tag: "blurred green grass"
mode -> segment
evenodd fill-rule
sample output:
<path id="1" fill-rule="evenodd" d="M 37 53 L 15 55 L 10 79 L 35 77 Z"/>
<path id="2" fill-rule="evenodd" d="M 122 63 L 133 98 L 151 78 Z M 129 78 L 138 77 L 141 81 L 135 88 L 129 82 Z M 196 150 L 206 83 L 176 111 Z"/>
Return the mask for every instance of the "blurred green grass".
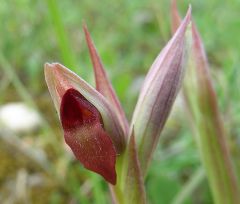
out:
<path id="1" fill-rule="evenodd" d="M 130 120 L 137 98 L 141 83 L 151 64 L 156 56 L 170 37 L 169 0 L 154 0 L 146 1 L 131 0 L 93 1 L 85 0 L 77 1 L 33 0 L 14 0 L 1 2 L 0 9 L 1 24 L 0 29 L 0 105 L 16 101 L 24 101 L 40 111 L 45 120 L 43 127 L 38 132 L 22 137 L 21 141 L 33 144 L 46 153 L 51 166 L 48 172 L 35 165 L 31 166 L 32 162 L 29 158 L 18 155 L 17 159 L 11 148 L 0 142 L 0 173 L 0 201 L 3 202 L 9 194 L 6 184 L 12 180 L 17 180 L 20 170 L 24 168 L 28 176 L 40 174 L 44 184 L 39 188 L 28 188 L 29 199 L 34 203 L 105 203 L 110 202 L 107 186 L 99 177 L 84 170 L 77 161 L 71 158 L 64 147 L 59 123 L 44 80 L 43 63 L 57 61 L 66 65 L 86 80 L 94 85 L 92 69 L 81 25 L 84 19 L 88 26 L 104 64 Z M 230 131 L 232 154 L 240 171 L 239 153 L 240 141 L 240 96 L 239 91 L 240 83 L 239 74 L 240 22 L 239 14 L 240 4 L 238 0 L 208 0 L 196 1 L 179 1 L 180 10 L 183 15 L 186 10 L 187 6 L 191 2 L 193 10 L 193 17 L 202 35 L 208 56 L 221 110 L 224 116 L 226 128 Z M 181 105 L 169 120 L 161 139 L 159 147 L 156 153 L 146 181 L 146 186 L 150 203 L 171 203 L 179 192 L 183 191 L 186 184 L 201 166 L 198 154 L 183 111 Z M 213 203 L 207 182 L 202 178 L 184 203 Z"/>

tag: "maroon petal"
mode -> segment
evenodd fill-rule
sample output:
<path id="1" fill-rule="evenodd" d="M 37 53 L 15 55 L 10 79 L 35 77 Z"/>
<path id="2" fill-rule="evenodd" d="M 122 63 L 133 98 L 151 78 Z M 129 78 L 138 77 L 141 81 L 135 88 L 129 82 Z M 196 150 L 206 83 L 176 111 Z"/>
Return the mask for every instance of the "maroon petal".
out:
<path id="1" fill-rule="evenodd" d="M 116 173 L 115 169 L 116 157 L 116 151 L 112 141 L 108 135 L 105 131 L 103 125 L 102 118 L 98 110 L 82 95 L 75 89 L 71 88 L 66 91 L 62 98 L 60 110 L 60 115 L 61 121 L 64 131 L 65 142 L 69 145 L 77 159 L 84 165 L 84 167 L 101 175 L 109 182 L 112 184 L 116 184 Z"/>

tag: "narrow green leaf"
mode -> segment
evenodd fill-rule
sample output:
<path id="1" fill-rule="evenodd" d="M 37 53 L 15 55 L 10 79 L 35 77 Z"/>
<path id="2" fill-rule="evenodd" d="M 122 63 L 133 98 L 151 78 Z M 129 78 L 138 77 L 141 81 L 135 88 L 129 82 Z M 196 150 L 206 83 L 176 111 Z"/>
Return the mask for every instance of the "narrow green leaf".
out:
<path id="1" fill-rule="evenodd" d="M 192 30 L 192 34 L 193 44 L 190 58 L 188 71 L 186 75 L 184 86 L 184 95 L 188 110 L 190 114 L 190 120 L 193 127 L 194 133 L 204 166 L 205 166 L 207 176 L 213 195 L 215 203 L 220 204 L 235 204 L 240 203 L 240 198 L 239 185 L 237 181 L 236 174 L 232 163 L 231 156 L 227 141 L 227 135 L 221 115 L 218 107 L 216 94 L 212 83 L 209 71 L 209 67 L 203 44 L 195 25 L 193 23 Z M 173 15 L 173 20 L 172 24 L 176 27 L 176 22 L 178 22 L 180 17 L 177 15 Z M 174 9 L 171 14 L 177 14 L 176 6 L 171 8 Z"/>

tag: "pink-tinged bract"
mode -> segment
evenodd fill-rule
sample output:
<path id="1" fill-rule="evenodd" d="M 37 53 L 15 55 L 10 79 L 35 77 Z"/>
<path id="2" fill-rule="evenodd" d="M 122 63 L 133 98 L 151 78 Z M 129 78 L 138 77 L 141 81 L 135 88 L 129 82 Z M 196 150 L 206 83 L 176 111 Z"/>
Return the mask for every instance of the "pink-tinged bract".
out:
<path id="1" fill-rule="evenodd" d="M 157 57 L 150 69 L 144 81 L 136 107 L 134 111 L 131 127 L 135 131 L 137 148 L 138 150 L 139 158 L 143 174 L 145 176 L 147 168 L 158 142 L 160 134 L 164 126 L 181 85 L 184 74 L 187 52 L 186 32 L 191 20 L 191 8 L 189 8 L 185 18 L 172 38 Z"/>
<path id="2" fill-rule="evenodd" d="M 124 111 L 116 94 L 109 79 L 108 78 L 101 60 L 99 55 L 92 40 L 89 32 L 86 25 L 84 23 L 83 27 L 85 34 L 85 36 L 89 51 L 94 70 L 96 85 L 96 90 L 100 92 L 112 105 L 117 115 L 126 135 L 128 134 L 129 125 L 125 115 Z"/>

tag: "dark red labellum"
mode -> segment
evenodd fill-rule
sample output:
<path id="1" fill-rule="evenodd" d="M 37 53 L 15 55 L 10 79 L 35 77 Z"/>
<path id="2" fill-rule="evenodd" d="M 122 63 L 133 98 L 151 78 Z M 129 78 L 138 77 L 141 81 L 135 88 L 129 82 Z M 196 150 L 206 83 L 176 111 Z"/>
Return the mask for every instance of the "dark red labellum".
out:
<path id="1" fill-rule="evenodd" d="M 64 132 L 64 137 L 67 144 L 69 145 L 77 159 L 84 165 L 84 167 L 101 175 L 109 182 L 112 184 L 116 184 L 116 173 L 115 169 L 116 157 L 116 152 L 115 148 L 111 139 L 105 131 L 103 125 L 102 118 L 99 112 L 94 105 L 93 105 L 79 92 L 72 88 L 66 91 L 62 98 L 60 110 L 60 116 L 62 125 Z"/>

